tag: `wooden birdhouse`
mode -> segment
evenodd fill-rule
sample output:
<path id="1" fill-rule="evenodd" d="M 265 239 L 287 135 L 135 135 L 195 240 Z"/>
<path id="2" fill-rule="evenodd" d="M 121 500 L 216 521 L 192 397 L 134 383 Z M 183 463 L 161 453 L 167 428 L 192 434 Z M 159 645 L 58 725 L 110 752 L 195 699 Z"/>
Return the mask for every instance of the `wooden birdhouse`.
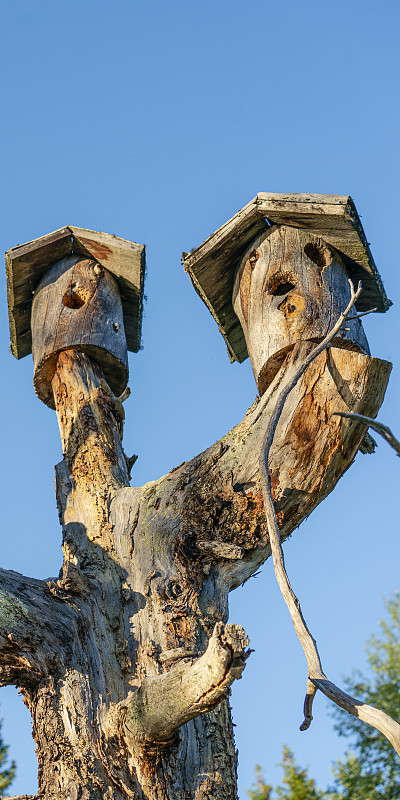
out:
<path id="1" fill-rule="evenodd" d="M 356 305 L 359 312 L 374 308 L 383 313 L 390 305 L 374 262 L 353 201 L 347 196 L 259 193 L 253 200 L 195 250 L 183 254 L 183 264 L 196 290 L 213 315 L 226 342 L 230 359 L 242 362 L 249 354 L 259 392 L 263 393 L 277 372 L 287 354 L 298 341 L 320 341 L 329 331 L 350 299 L 349 277 L 356 285 L 360 279 L 364 289 Z M 333 345 L 369 353 L 368 344 L 360 319 L 350 319 L 339 333 Z"/>
<path id="2" fill-rule="evenodd" d="M 73 349 L 86 353 L 100 364 L 111 389 L 118 396 L 126 388 L 128 377 L 128 365 L 127 350 L 137 352 L 140 347 L 143 289 L 146 247 L 108 234 L 68 226 L 26 244 L 15 247 L 6 253 L 6 258 L 11 352 L 18 359 L 32 352 L 34 363 L 34 386 L 39 399 L 54 409 L 54 403 L 51 385 L 58 355 L 62 350 Z"/>

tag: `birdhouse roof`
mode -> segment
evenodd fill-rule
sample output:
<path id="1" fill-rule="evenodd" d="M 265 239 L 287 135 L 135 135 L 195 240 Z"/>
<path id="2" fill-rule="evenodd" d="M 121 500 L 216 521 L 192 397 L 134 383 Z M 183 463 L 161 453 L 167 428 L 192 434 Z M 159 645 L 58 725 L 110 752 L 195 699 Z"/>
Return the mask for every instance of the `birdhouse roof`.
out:
<path id="1" fill-rule="evenodd" d="M 10 335 L 10 350 L 18 360 L 32 351 L 31 330 L 31 309 L 34 290 L 43 276 L 55 262 L 72 253 L 95 259 L 98 263 L 112 273 L 118 284 L 121 296 L 128 350 L 136 352 L 140 349 L 143 291 L 145 264 L 145 246 L 108 234 L 75 227 L 70 225 L 23 245 L 18 245 L 5 253 L 6 263 Z"/>
<path id="2" fill-rule="evenodd" d="M 363 290 L 356 307 L 360 311 L 375 308 L 382 313 L 392 305 L 385 293 L 381 279 L 375 264 L 356 209 L 351 197 L 345 196 L 309 194 L 278 194 L 261 192 L 249 203 L 198 247 L 190 252 L 182 254 L 184 268 L 188 273 L 196 290 L 213 315 L 226 342 L 231 361 L 244 361 L 248 354 L 243 331 L 232 306 L 232 295 L 235 272 L 242 255 L 253 240 L 271 225 L 284 225 L 308 230 L 313 234 L 322 238 L 340 252 L 349 276 L 355 284 L 362 280 Z"/>

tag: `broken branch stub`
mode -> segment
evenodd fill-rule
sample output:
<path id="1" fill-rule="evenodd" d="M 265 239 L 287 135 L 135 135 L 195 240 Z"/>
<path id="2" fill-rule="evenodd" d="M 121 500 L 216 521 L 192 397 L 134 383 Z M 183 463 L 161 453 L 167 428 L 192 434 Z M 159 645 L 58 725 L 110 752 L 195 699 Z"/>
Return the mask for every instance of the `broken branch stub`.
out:
<path id="1" fill-rule="evenodd" d="M 246 650 L 249 644 L 249 640 L 242 627 L 236 624 L 229 624 L 225 626 L 220 622 L 215 625 L 214 630 L 204 654 L 191 663 L 186 657 L 177 665 L 164 674 L 145 678 L 137 691 L 132 694 L 128 701 L 121 704 L 123 734 L 131 752 L 135 752 L 140 744 L 145 741 L 155 743 L 168 742 L 176 730 L 191 719 L 212 709 L 226 697 L 229 686 L 236 680 L 240 678 L 250 651 Z"/>

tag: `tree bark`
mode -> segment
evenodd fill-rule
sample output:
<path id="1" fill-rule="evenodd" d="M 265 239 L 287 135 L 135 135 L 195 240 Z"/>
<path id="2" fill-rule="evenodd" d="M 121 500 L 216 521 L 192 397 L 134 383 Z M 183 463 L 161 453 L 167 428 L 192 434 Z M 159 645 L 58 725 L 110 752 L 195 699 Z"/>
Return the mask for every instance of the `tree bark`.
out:
<path id="1" fill-rule="evenodd" d="M 122 446 L 123 413 L 120 401 L 112 394 L 99 366 L 86 355 L 66 350 L 59 355 L 52 386 L 63 446 L 63 461 L 56 467 L 56 491 L 63 536 L 64 561 L 58 579 L 45 583 L 0 570 L 0 675 L 2 682 L 19 685 L 32 715 L 39 765 L 39 797 L 48 800 L 145 800 L 234 800 L 236 796 L 236 757 L 228 698 L 230 683 L 241 675 L 248 653 L 248 640 L 240 626 L 227 625 L 229 592 L 247 579 L 270 554 L 257 461 L 266 427 L 290 354 L 264 395 L 233 430 L 199 456 L 140 488 L 130 488 L 127 462 Z M 353 460 L 366 431 L 365 425 L 331 414 L 343 410 L 374 417 L 382 403 L 391 365 L 360 353 L 333 348 L 318 357 L 288 397 L 270 453 L 270 472 L 281 538 L 285 539 L 330 491 Z"/>

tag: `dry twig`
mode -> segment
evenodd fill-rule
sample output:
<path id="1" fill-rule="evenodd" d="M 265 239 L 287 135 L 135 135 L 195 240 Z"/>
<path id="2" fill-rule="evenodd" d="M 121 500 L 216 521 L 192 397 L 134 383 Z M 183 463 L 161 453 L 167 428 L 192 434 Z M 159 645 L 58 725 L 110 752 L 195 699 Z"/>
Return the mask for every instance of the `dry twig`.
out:
<path id="1" fill-rule="evenodd" d="M 363 289 L 360 282 L 356 293 L 350 280 L 351 298 L 349 304 L 327 336 L 312 350 L 299 366 L 293 363 L 287 369 L 284 385 L 279 393 L 275 407 L 271 415 L 264 438 L 259 461 L 259 470 L 270 543 L 276 577 L 282 594 L 287 605 L 297 634 L 307 659 L 308 671 L 307 692 L 304 704 L 304 721 L 299 729 L 306 730 L 312 721 L 312 702 L 318 688 L 334 702 L 345 710 L 379 730 L 391 743 L 400 756 L 400 725 L 385 713 L 352 697 L 328 680 L 323 670 L 315 639 L 312 636 L 303 617 L 299 601 L 292 588 L 286 571 L 278 524 L 271 489 L 271 483 L 268 467 L 268 459 L 276 428 L 287 397 L 309 365 L 322 351 L 328 347 L 340 329 Z"/>
<path id="2" fill-rule="evenodd" d="M 399 457 L 400 455 L 400 441 L 394 436 L 389 427 L 378 421 L 360 414 L 348 412 L 333 412 L 332 416 L 336 415 L 351 419 L 357 422 L 364 424 L 382 436 L 395 451 Z"/>

